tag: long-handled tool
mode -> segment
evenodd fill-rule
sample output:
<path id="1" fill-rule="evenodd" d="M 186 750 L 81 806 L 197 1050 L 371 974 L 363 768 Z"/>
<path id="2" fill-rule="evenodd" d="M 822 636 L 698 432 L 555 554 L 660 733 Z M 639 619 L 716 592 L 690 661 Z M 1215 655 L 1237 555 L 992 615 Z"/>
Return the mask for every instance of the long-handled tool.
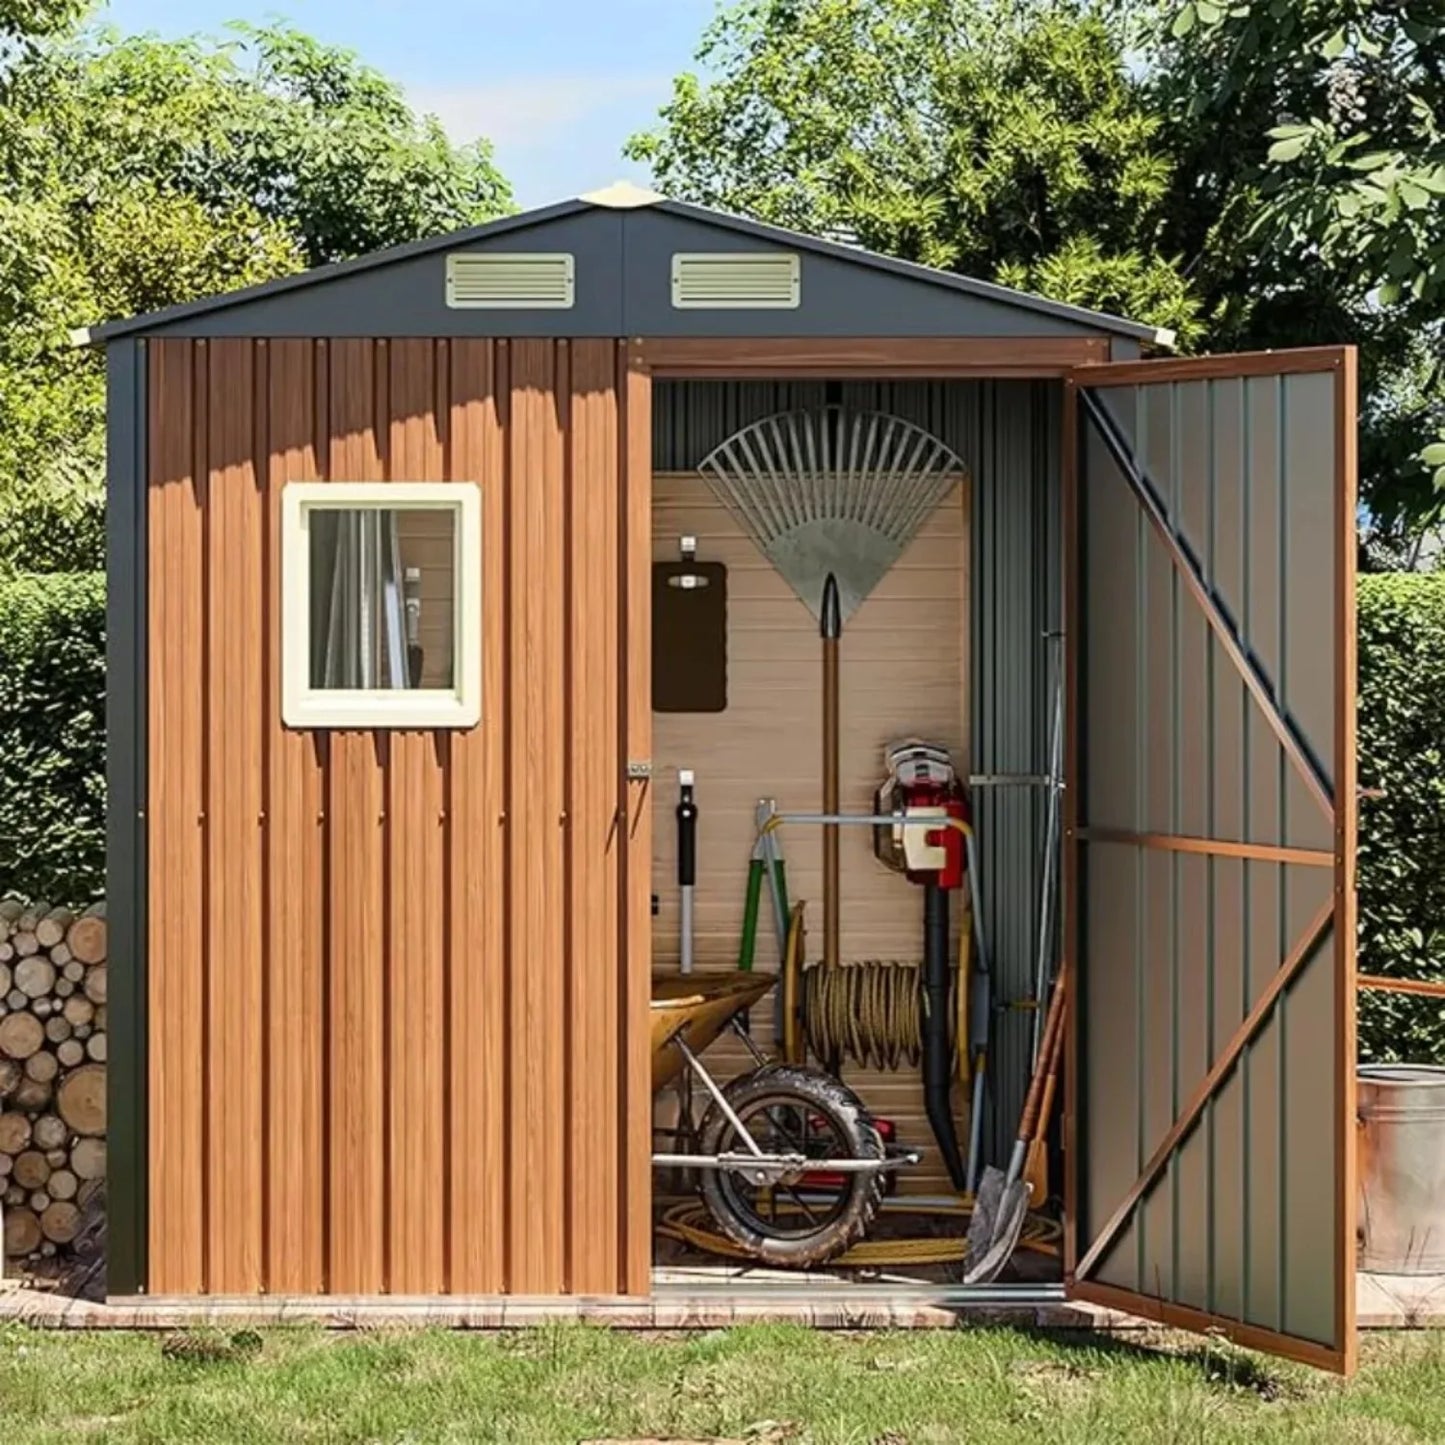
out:
<path id="1" fill-rule="evenodd" d="M 682 974 L 692 974 L 694 966 L 694 894 L 696 878 L 696 834 L 698 811 L 694 798 L 694 773 L 689 770 L 680 770 L 678 776 L 680 796 L 676 810 L 677 828 L 677 878 L 680 896 L 680 936 L 679 967 Z"/>
<path id="2" fill-rule="evenodd" d="M 1006 1174 L 991 1167 L 986 1170 L 975 1200 L 975 1211 L 970 1224 L 968 1264 L 963 1277 L 963 1284 L 987 1283 L 995 1279 L 1012 1256 L 1023 1229 L 1031 1198 L 1029 1185 L 1022 1177 L 1025 1161 L 1041 1121 L 1041 1105 L 1051 1077 L 1056 1077 L 1063 1042 L 1065 1007 L 1063 977 L 1055 982 L 1044 1030 L 1042 1047 L 1021 1114 L 1017 1135 Z"/>
<path id="3" fill-rule="evenodd" d="M 1052 678 L 1052 698 L 1047 771 L 1045 776 L 1046 806 L 1040 875 L 1040 893 L 1036 947 L 1032 1041 L 1033 1067 L 1038 1068 L 1044 1025 L 1043 1004 L 1054 956 L 1054 937 L 1059 861 L 1060 820 L 1063 779 L 1063 672 L 1060 650 L 1062 632 L 1045 633 L 1047 669 Z M 1042 1201 L 1047 1195 L 1047 1151 L 1042 1136 L 1035 1140 L 1029 1151 L 1025 1172 L 1032 1199 Z M 1053 1100 L 1052 1088 L 1047 1086 L 1042 1107 L 1045 1130 Z"/>

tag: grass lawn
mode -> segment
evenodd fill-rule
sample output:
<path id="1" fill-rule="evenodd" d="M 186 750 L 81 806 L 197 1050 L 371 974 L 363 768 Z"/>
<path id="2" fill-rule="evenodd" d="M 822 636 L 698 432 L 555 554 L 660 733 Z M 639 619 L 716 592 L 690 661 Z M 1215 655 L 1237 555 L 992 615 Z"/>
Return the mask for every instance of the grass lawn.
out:
<path id="1" fill-rule="evenodd" d="M 333 1335 L 298 1329 L 242 1337 L 229 1359 L 181 1357 L 157 1335 L 44 1332 L 0 1325 L 0 1439 L 9 1445 L 86 1441 L 165 1442 L 525 1442 L 529 1445 L 597 1440 L 742 1441 L 768 1445 L 922 1445 L 928 1442 L 1342 1442 L 1363 1445 L 1445 1441 L 1445 1334 L 1366 1337 L 1359 1377 L 1349 1382 L 1162 1331 L 1130 1341 L 1038 1335 L 999 1329 L 838 1335 L 770 1325 L 691 1335 L 637 1335 L 572 1325 L 499 1335 L 430 1331 Z M 229 1340 L 229 1336 L 182 1336 L 198 1352 Z"/>

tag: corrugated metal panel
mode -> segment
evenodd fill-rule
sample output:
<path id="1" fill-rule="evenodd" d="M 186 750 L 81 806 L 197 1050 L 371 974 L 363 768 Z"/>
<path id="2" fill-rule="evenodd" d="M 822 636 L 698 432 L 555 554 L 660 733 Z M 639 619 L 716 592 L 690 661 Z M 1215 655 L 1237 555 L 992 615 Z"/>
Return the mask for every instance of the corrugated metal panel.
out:
<path id="1" fill-rule="evenodd" d="M 1243 1342 L 1348 1369 L 1353 1238 L 1349 1219 L 1352 942 L 1340 936 L 1349 914 L 1348 817 L 1353 801 L 1332 795 L 1340 747 L 1354 702 L 1348 647 L 1350 445 L 1343 352 L 1183 362 L 1154 382 L 1145 363 L 1087 395 L 1078 512 L 1081 537 L 1078 837 L 1082 933 L 1079 966 L 1079 1280 L 1106 1304 L 1147 1298 L 1167 1321 L 1232 1329 Z M 1220 1074 L 1231 1041 L 1244 1038 L 1237 1061 Z M 1203 1100 L 1195 1124 L 1178 1134 L 1196 1100 Z"/>
<path id="2" fill-rule="evenodd" d="M 625 1221 L 650 1218 L 646 1141 L 629 1122 L 631 1070 L 648 1025 L 630 951 L 640 921 L 622 908 L 625 721 L 617 692 L 629 666 L 619 614 L 624 503 L 617 345 L 613 342 L 153 342 L 149 418 L 149 1293 L 625 1292 L 646 1286 L 648 1240 Z M 480 480 L 484 497 L 484 719 L 471 731 L 290 732 L 279 725 L 279 495 L 286 481 L 315 478 Z"/>
<path id="3" fill-rule="evenodd" d="M 971 477 L 969 570 L 963 675 L 970 689 L 968 766 L 972 772 L 1039 774 L 1045 768 L 1048 703 L 1045 632 L 1059 628 L 1059 385 L 1033 382 L 903 381 L 839 384 L 835 398 L 844 404 L 895 412 L 935 432 L 962 457 Z M 1033 986 L 1043 808 L 1038 789 L 981 789 L 976 792 L 981 877 L 998 997 L 1007 1003 L 1026 1000 Z M 658 382 L 654 410 L 654 460 L 658 471 L 686 471 L 738 428 L 770 412 L 821 404 L 831 395 L 825 382 Z M 1006 1157 L 1017 1123 L 1028 1075 L 1032 1015 L 1008 1008 L 997 1019 L 990 1096 L 991 1158 Z"/>

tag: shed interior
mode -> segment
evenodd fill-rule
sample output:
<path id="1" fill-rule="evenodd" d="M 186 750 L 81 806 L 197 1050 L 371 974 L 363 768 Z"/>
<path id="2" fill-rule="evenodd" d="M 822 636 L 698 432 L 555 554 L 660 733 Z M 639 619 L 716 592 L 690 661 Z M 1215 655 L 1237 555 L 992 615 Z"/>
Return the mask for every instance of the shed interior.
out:
<path id="1" fill-rule="evenodd" d="M 839 808 L 850 815 L 872 813 L 889 743 L 914 736 L 945 747 L 965 787 L 976 832 L 977 878 L 994 1005 L 978 1153 L 990 1164 L 1006 1164 L 1031 1072 L 1051 687 L 1050 633 L 1058 632 L 1059 423 L 1060 381 L 934 379 L 856 380 L 656 380 L 653 390 L 653 566 L 676 575 L 686 546 L 725 594 L 725 706 L 718 710 L 679 710 L 670 680 L 678 668 L 714 669 L 720 659 L 696 657 L 701 638 L 658 625 L 668 592 L 654 583 L 654 697 L 667 705 L 653 714 L 653 967 L 657 979 L 678 972 L 683 930 L 676 813 L 680 775 L 692 773 L 697 815 L 692 944 L 697 974 L 726 977 L 739 967 L 761 799 L 787 814 L 823 810 L 823 666 L 819 622 L 699 467 L 713 449 L 765 416 L 839 413 L 898 417 L 942 442 L 957 460 L 946 493 L 843 628 L 840 644 Z M 811 1271 L 820 1279 L 957 1285 L 963 1266 L 939 1241 L 961 1245 L 968 1223 L 927 1118 L 915 1018 L 896 1019 L 890 1008 L 917 991 L 924 946 L 924 890 L 876 858 L 870 827 L 839 827 L 841 962 L 873 972 L 874 1003 L 852 1016 L 855 1048 L 828 1060 L 807 1049 L 806 1066 L 837 1074 L 900 1146 L 918 1149 L 921 1159 L 890 1178 L 888 1201 L 869 1234 L 875 1256 L 860 1266 L 844 1255 Z M 799 1276 L 716 1254 L 717 1230 L 694 1205 L 697 1179 L 675 1171 L 657 1177 L 655 1282 L 691 1284 L 718 1276 L 783 1285 Z M 807 974 L 823 977 L 823 826 L 796 822 L 776 831 L 790 904 L 805 901 Z M 1061 1277 L 1057 1243 L 1061 1184 L 1056 1158 L 1021 1249 L 1001 1278 L 1038 1283 Z M 772 976 L 782 957 L 769 888 L 762 889 L 751 967 Z M 740 1037 L 724 1032 L 703 1058 L 721 1084 L 757 1066 Z M 751 1042 L 770 1058 L 780 1054 L 778 989 L 745 1015 Z M 955 1035 L 950 1111 L 965 1158 L 970 1142 L 971 1064 L 959 1065 Z M 950 894 L 949 971 L 956 991 L 968 914 L 968 887 Z M 670 1089 L 655 1099 L 656 1147 L 667 1148 L 679 1107 Z M 846 1026 L 840 1008 L 814 1038 L 838 1038 Z"/>

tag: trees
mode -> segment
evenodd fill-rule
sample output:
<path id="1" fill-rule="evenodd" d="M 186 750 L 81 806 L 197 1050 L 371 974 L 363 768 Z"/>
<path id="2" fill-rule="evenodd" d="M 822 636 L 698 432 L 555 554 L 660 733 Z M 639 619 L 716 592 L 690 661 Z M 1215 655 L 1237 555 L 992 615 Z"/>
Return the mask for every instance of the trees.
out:
<path id="1" fill-rule="evenodd" d="M 1118 5 L 1084 0 L 744 0 L 714 20 L 696 56 L 714 78 L 679 77 L 658 129 L 630 140 L 627 153 L 648 163 L 667 192 L 815 233 L 852 235 L 871 249 L 1040 291 L 1055 298 L 1128 314 L 1195 338 L 1201 325 L 1196 289 L 1163 243 L 1174 169 L 1161 122 L 1125 58 Z"/>
<path id="2" fill-rule="evenodd" d="M 711 78 L 679 77 L 658 129 L 630 141 L 629 154 L 650 163 L 663 190 L 817 233 L 850 233 L 868 247 L 1173 327 L 1185 348 L 1224 350 L 1354 341 L 1361 346 L 1363 391 L 1362 482 L 1372 525 L 1390 535 L 1419 528 L 1445 508 L 1445 375 L 1445 303 L 1445 14 L 1434 0 L 812 0 L 739 0 L 705 32 L 697 57 Z"/>
<path id="3" fill-rule="evenodd" d="M 0 320 L 0 559 L 38 556 L 45 536 L 65 540 L 59 561 L 69 568 L 97 564 L 103 404 L 100 359 L 67 344 L 71 329 L 213 293 L 488 218 L 510 207 L 510 193 L 484 146 L 452 147 L 436 121 L 414 117 L 396 86 L 343 50 L 326 47 L 290 28 L 239 29 L 226 39 L 169 41 L 104 34 L 38 41 L 33 23 L 0 82 Z M 6 8 L 64 25 L 73 6 L 18 0 Z"/>
<path id="4" fill-rule="evenodd" d="M 1196 195 L 1218 215 L 1203 281 L 1245 340 L 1285 344 L 1346 337 L 1360 341 L 1366 386 L 1362 459 L 1374 526 L 1395 534 L 1438 520 L 1445 511 L 1445 91 L 1445 12 L 1436 0 L 1279 0 L 1249 4 L 1212 0 L 1176 1 L 1164 7 L 1155 45 L 1158 94 L 1180 144 L 1180 172 L 1189 174 Z"/>

